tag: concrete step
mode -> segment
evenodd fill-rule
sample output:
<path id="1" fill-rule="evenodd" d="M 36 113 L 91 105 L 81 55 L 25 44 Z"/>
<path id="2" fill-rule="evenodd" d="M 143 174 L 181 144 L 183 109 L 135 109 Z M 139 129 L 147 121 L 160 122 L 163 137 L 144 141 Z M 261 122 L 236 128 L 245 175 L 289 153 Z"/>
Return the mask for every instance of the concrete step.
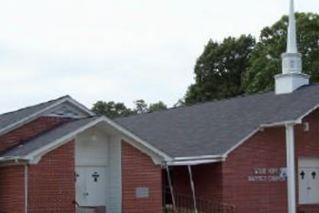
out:
<path id="1" fill-rule="evenodd" d="M 76 213 L 106 213 L 105 207 L 76 207 Z"/>

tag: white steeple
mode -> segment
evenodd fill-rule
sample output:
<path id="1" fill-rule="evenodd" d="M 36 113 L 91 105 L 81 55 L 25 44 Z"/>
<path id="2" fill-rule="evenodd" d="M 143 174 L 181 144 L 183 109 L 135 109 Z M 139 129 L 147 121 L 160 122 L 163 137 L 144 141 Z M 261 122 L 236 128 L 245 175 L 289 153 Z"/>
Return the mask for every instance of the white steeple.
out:
<path id="1" fill-rule="evenodd" d="M 294 0 L 290 0 L 289 18 L 288 34 L 287 43 L 287 53 L 297 53 L 298 51 L 297 47 L 296 32 L 296 22 L 295 17 L 294 4 Z"/>
<path id="2" fill-rule="evenodd" d="M 294 91 L 302 86 L 309 84 L 309 75 L 303 74 L 302 71 L 302 55 L 298 52 L 296 34 L 296 25 L 294 5 L 294 0 L 290 0 L 289 18 L 289 22 L 287 34 L 287 52 L 282 54 L 282 74 L 276 75 L 275 78 L 275 89 L 276 94 L 283 94 L 290 93 Z"/>

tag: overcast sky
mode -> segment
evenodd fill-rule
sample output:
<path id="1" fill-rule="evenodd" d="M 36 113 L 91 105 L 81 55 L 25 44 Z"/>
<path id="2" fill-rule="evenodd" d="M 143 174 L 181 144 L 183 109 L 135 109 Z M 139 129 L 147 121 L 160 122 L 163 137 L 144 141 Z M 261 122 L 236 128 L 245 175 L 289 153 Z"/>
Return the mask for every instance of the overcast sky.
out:
<path id="1" fill-rule="evenodd" d="M 12 110 L 68 94 L 89 107 L 97 100 L 101 100 L 123 102 L 131 107 L 134 100 L 142 98 L 149 102 L 161 100 L 171 106 L 184 95 L 187 88 L 193 81 L 193 69 L 196 59 L 200 54 L 209 39 L 220 41 L 227 36 L 237 36 L 250 33 L 256 36 L 263 27 L 270 25 L 287 13 L 288 0 L 26 0 L 0 0 L 0 112 Z M 319 0 L 296 0 L 297 11 L 309 11 L 319 13 Z"/>

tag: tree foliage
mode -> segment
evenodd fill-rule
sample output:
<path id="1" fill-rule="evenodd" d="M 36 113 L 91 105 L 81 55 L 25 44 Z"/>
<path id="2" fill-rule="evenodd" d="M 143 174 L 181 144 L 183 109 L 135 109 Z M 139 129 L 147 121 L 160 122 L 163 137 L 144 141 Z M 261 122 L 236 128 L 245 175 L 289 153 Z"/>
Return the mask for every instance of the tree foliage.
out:
<path id="1" fill-rule="evenodd" d="M 167 105 L 165 104 L 161 101 L 160 101 L 156 103 L 154 103 L 149 105 L 148 112 L 152 112 L 159 111 L 167 109 Z"/>
<path id="2" fill-rule="evenodd" d="M 148 112 L 148 106 L 144 100 L 142 99 L 138 100 L 137 100 L 133 103 L 135 104 L 135 108 L 134 112 L 136 112 L 136 114 L 140 114 Z"/>
<path id="3" fill-rule="evenodd" d="M 112 118 L 123 117 L 135 114 L 135 112 L 125 106 L 124 103 L 116 103 L 112 101 L 108 102 L 102 101 L 97 101 L 93 106 L 92 111 L 98 114 L 108 116 L 106 117 Z"/>
<path id="4" fill-rule="evenodd" d="M 281 73 L 281 54 L 286 51 L 286 42 L 287 35 L 288 17 L 284 16 L 277 22 L 273 26 L 264 28 L 261 32 L 260 38 L 253 51 L 249 62 L 249 66 L 246 72 L 243 84 L 246 92 L 249 93 L 253 93 L 270 90 L 274 88 L 274 75 Z M 298 29 L 297 38 L 299 46 L 299 51 L 303 57 L 303 72 L 311 75 L 311 82 L 319 82 L 319 15 L 311 13 L 297 13 L 296 15 L 297 31 Z"/>
<path id="5" fill-rule="evenodd" d="M 255 44 L 255 40 L 251 35 L 246 36 L 244 35 L 238 38 L 229 37 L 225 39 L 220 43 L 210 40 L 206 46 L 201 56 L 199 57 L 195 66 L 195 84 L 191 85 L 188 90 L 185 97 L 185 103 L 190 104 L 198 102 L 202 102 L 215 99 L 220 99 L 235 96 L 243 93 L 243 89 L 241 84 L 244 71 L 247 69 L 249 59 L 253 48 Z"/>
<path id="6" fill-rule="evenodd" d="M 273 25 L 262 29 L 258 42 L 251 36 L 244 35 L 238 38 L 229 37 L 220 43 L 209 41 L 200 57 L 198 58 L 195 68 L 195 83 L 189 87 L 185 97 L 185 103 L 187 104 L 231 97 L 246 93 L 256 93 L 270 90 L 274 88 L 274 75 L 281 73 L 281 54 L 285 52 L 286 48 L 286 44 L 288 20 L 288 16 L 283 16 L 280 20 Z M 311 13 L 297 13 L 296 18 L 298 34 L 299 51 L 303 56 L 303 71 L 311 76 L 311 82 L 319 82 L 319 15 Z"/>
<path id="7" fill-rule="evenodd" d="M 148 105 L 143 99 L 140 99 L 140 100 L 133 101 L 135 105 L 133 109 L 126 107 L 124 103 L 116 103 L 113 101 L 106 102 L 104 101 L 100 101 L 96 102 L 93 106 L 92 111 L 100 115 L 104 115 L 112 119 L 120 117 L 124 117 L 137 114 L 148 113 L 167 109 L 167 106 L 161 101 L 154 103 Z"/>
<path id="8" fill-rule="evenodd" d="M 250 35 L 243 35 L 238 38 L 228 37 L 221 42 L 209 41 L 200 57 L 198 58 L 194 69 L 195 77 L 195 83 L 189 87 L 184 98 L 178 101 L 177 106 L 236 96 L 245 93 L 256 93 L 273 89 L 274 85 L 274 75 L 281 73 L 281 59 L 280 54 L 285 53 L 288 21 L 288 16 L 283 16 L 280 20 L 273 25 L 262 29 L 258 42 Z M 298 35 L 299 52 L 303 54 L 303 72 L 311 75 L 311 82 L 319 82 L 319 15 L 311 13 L 297 13 L 296 16 Z M 141 99 L 134 102 L 135 106 L 132 110 L 121 103 L 99 101 L 93 105 L 93 112 L 105 115 L 111 118 L 121 117 L 135 114 L 152 112 L 168 108 L 162 101 L 148 105 L 144 100 Z"/>

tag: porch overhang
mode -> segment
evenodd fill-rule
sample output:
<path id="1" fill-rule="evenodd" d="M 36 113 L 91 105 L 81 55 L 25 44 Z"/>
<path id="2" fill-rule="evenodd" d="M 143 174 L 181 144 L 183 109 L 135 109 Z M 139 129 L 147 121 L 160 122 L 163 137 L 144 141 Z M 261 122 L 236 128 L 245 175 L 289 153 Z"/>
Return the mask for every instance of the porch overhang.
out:
<path id="1" fill-rule="evenodd" d="M 25 165 L 29 163 L 30 159 L 28 159 L 20 157 L 1 157 L 0 160 L 0 167 L 3 167 L 13 165 Z"/>
<path id="2" fill-rule="evenodd" d="M 225 158 L 222 156 L 198 156 L 196 157 L 184 157 L 174 158 L 173 161 L 170 161 L 166 162 L 166 166 L 193 166 L 205 164 L 216 163 L 225 161 Z"/>

